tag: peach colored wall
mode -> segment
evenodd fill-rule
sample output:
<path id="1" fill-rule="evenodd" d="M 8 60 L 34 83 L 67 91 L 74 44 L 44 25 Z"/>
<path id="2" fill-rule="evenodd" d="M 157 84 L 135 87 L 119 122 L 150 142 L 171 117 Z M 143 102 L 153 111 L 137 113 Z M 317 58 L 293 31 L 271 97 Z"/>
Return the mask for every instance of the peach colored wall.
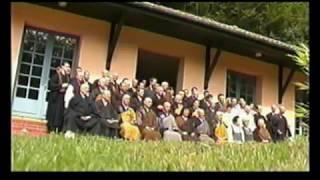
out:
<path id="1" fill-rule="evenodd" d="M 32 26 L 62 33 L 75 35 L 80 37 L 79 60 L 79 66 L 83 67 L 92 73 L 91 80 L 95 79 L 99 76 L 101 76 L 101 72 L 105 67 L 107 52 L 107 45 L 110 25 L 107 22 L 81 16 L 35 5 L 26 3 L 12 3 L 11 6 L 11 49 L 12 47 L 11 56 L 12 71 L 11 77 L 15 77 L 23 32 L 25 24 Z M 14 79 L 12 79 L 11 90 L 13 90 Z"/>
<path id="2" fill-rule="evenodd" d="M 60 11 L 29 4 L 25 3 L 12 3 L 11 30 L 11 54 L 12 72 L 11 77 L 15 77 L 17 66 L 24 25 L 26 24 L 37 27 L 59 32 L 80 36 L 79 65 L 92 73 L 91 80 L 95 79 L 101 75 L 100 73 L 105 67 L 107 53 L 110 24 L 106 22 Z M 161 54 L 177 57 L 181 59 L 183 67 L 179 67 L 180 71 L 178 77 L 182 81 L 177 83 L 179 87 L 186 88 L 190 88 L 195 86 L 202 90 L 204 82 L 204 65 L 205 47 L 201 45 L 158 34 L 130 27 L 123 26 L 111 65 L 111 72 L 115 72 L 119 73 L 120 77 L 126 77 L 131 78 L 135 77 L 136 71 L 138 51 L 139 48 Z M 258 102 L 262 104 L 264 109 L 264 113 L 268 113 L 270 105 L 277 103 L 278 97 L 278 69 L 276 65 L 266 63 L 228 52 L 223 51 L 217 65 L 209 82 L 209 90 L 215 94 L 226 92 L 226 73 L 227 69 L 253 75 L 257 77 L 257 90 L 256 95 Z M 284 96 L 283 103 L 288 109 L 287 114 L 289 118 L 289 123 L 292 129 L 294 128 L 294 86 L 291 82 Z M 300 81 L 306 79 L 303 75 L 296 73 L 292 81 Z M 285 74 L 287 75 L 289 70 L 285 68 Z M 13 89 L 14 78 L 10 87 Z"/>
<path id="3" fill-rule="evenodd" d="M 154 52 L 180 58 L 184 61 L 183 76 L 183 88 L 191 88 L 192 86 L 196 86 L 199 88 L 203 88 L 204 78 L 204 71 L 202 70 L 204 66 L 204 51 L 203 46 L 189 42 L 158 34 L 126 26 L 122 28 L 119 40 L 119 43 L 115 51 L 114 57 L 112 61 L 111 68 L 111 72 L 118 72 L 120 76 L 124 76 L 130 78 L 135 77 L 136 71 L 138 50 L 139 48 L 153 52 Z"/>
<path id="4" fill-rule="evenodd" d="M 216 66 L 211 78 L 209 82 L 209 90 L 216 95 L 219 93 L 226 93 L 226 74 L 227 70 L 231 70 L 250 75 L 257 76 L 257 88 L 256 97 L 258 103 L 262 104 L 263 108 L 263 113 L 266 114 L 270 111 L 270 105 L 278 103 L 278 66 L 271 64 L 255 60 L 251 58 L 242 56 L 229 52 L 223 51 Z M 295 95 L 295 89 L 293 83 L 295 81 L 301 81 L 306 78 L 300 73 L 296 72 L 284 95 L 283 100 L 283 104 L 287 109 L 286 114 L 289 120 L 289 124 L 292 132 L 294 132 L 294 117 Z M 286 79 L 290 70 L 284 67 L 284 79 Z"/>

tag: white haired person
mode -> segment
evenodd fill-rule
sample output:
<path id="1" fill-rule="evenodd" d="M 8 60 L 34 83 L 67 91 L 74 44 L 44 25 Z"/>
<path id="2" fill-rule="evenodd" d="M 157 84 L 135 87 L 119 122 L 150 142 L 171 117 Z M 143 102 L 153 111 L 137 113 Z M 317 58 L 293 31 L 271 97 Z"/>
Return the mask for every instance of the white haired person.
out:
<path id="1" fill-rule="evenodd" d="M 209 136 L 211 129 L 210 131 L 209 125 L 205 118 L 205 113 L 203 109 L 199 108 L 194 112 L 198 114 L 197 115 L 196 128 L 199 139 L 201 142 L 212 143 L 214 143 L 214 140 Z"/>
<path id="2" fill-rule="evenodd" d="M 257 127 L 254 132 L 253 135 L 254 133 L 254 140 L 256 141 L 265 143 L 272 142 L 272 139 L 270 134 L 267 128 L 266 127 L 265 121 L 264 119 L 260 117 L 257 121 Z"/>
<path id="3" fill-rule="evenodd" d="M 170 102 L 167 101 L 163 103 L 163 113 L 161 113 L 160 118 L 163 130 L 163 139 L 166 141 L 182 141 L 182 138 L 179 132 L 180 131 L 176 123 L 175 118 L 172 114 L 171 111 L 171 106 Z"/>

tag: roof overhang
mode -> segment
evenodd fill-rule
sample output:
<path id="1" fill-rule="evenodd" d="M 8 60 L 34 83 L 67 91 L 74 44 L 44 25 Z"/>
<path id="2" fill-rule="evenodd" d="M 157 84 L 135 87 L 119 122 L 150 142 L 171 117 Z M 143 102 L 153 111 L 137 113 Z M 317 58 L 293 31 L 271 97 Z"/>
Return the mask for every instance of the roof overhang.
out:
<path id="1" fill-rule="evenodd" d="M 174 13 L 166 13 L 157 9 L 156 10 L 144 5 L 143 3 L 127 3 L 105 2 L 86 3 L 80 2 L 68 2 L 67 7 L 61 7 L 55 2 L 42 2 L 36 4 L 73 13 L 93 18 L 112 22 L 116 22 L 119 17 L 124 13 L 126 13 L 126 17 L 124 25 L 129 26 L 164 35 L 169 36 L 207 46 L 211 46 L 213 48 L 220 48 L 220 49 L 266 62 L 292 68 L 297 68 L 297 65 L 286 54 L 294 54 L 293 48 L 282 46 L 262 41 L 258 39 L 246 37 L 244 35 L 223 29 L 215 28 L 206 24 L 192 21 L 181 16 L 178 16 Z M 262 57 L 256 57 L 256 53 L 261 53 Z"/>

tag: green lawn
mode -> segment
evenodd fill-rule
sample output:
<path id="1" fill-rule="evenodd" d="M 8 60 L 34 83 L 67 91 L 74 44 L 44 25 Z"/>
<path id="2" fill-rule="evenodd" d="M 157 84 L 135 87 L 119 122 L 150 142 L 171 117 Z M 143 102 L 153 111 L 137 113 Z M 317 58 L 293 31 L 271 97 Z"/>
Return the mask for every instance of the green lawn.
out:
<path id="1" fill-rule="evenodd" d="M 64 137 L 59 135 L 51 135 L 47 137 L 42 137 L 12 136 L 12 170 L 15 171 L 309 171 L 309 143 L 306 137 L 301 137 L 292 142 L 287 142 L 276 144 L 260 144 L 256 143 L 248 144 L 234 144 L 214 145 L 198 144 L 187 142 L 131 142 L 120 140 L 110 140 L 102 137 L 80 136 L 73 139 L 64 139 Z"/>

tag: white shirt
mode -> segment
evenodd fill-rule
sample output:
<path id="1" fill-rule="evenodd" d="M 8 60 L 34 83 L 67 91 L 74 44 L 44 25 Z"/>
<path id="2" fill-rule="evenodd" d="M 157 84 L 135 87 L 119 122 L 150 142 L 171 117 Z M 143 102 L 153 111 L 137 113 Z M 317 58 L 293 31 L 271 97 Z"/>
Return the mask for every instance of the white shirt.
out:
<path id="1" fill-rule="evenodd" d="M 69 101 L 73 98 L 71 97 L 74 97 L 73 89 L 74 89 L 72 85 L 70 84 L 69 84 L 66 91 L 64 99 L 65 101 L 65 108 L 67 109 L 69 105 Z"/>
<path id="2" fill-rule="evenodd" d="M 240 117 L 242 121 L 243 123 L 243 121 L 247 121 L 249 122 L 248 127 L 253 131 L 255 130 L 256 126 L 254 120 L 254 116 L 250 113 L 249 113 L 243 112 L 245 113 L 241 113 Z M 243 124 L 241 124 L 242 126 L 240 127 L 243 127 Z"/>

